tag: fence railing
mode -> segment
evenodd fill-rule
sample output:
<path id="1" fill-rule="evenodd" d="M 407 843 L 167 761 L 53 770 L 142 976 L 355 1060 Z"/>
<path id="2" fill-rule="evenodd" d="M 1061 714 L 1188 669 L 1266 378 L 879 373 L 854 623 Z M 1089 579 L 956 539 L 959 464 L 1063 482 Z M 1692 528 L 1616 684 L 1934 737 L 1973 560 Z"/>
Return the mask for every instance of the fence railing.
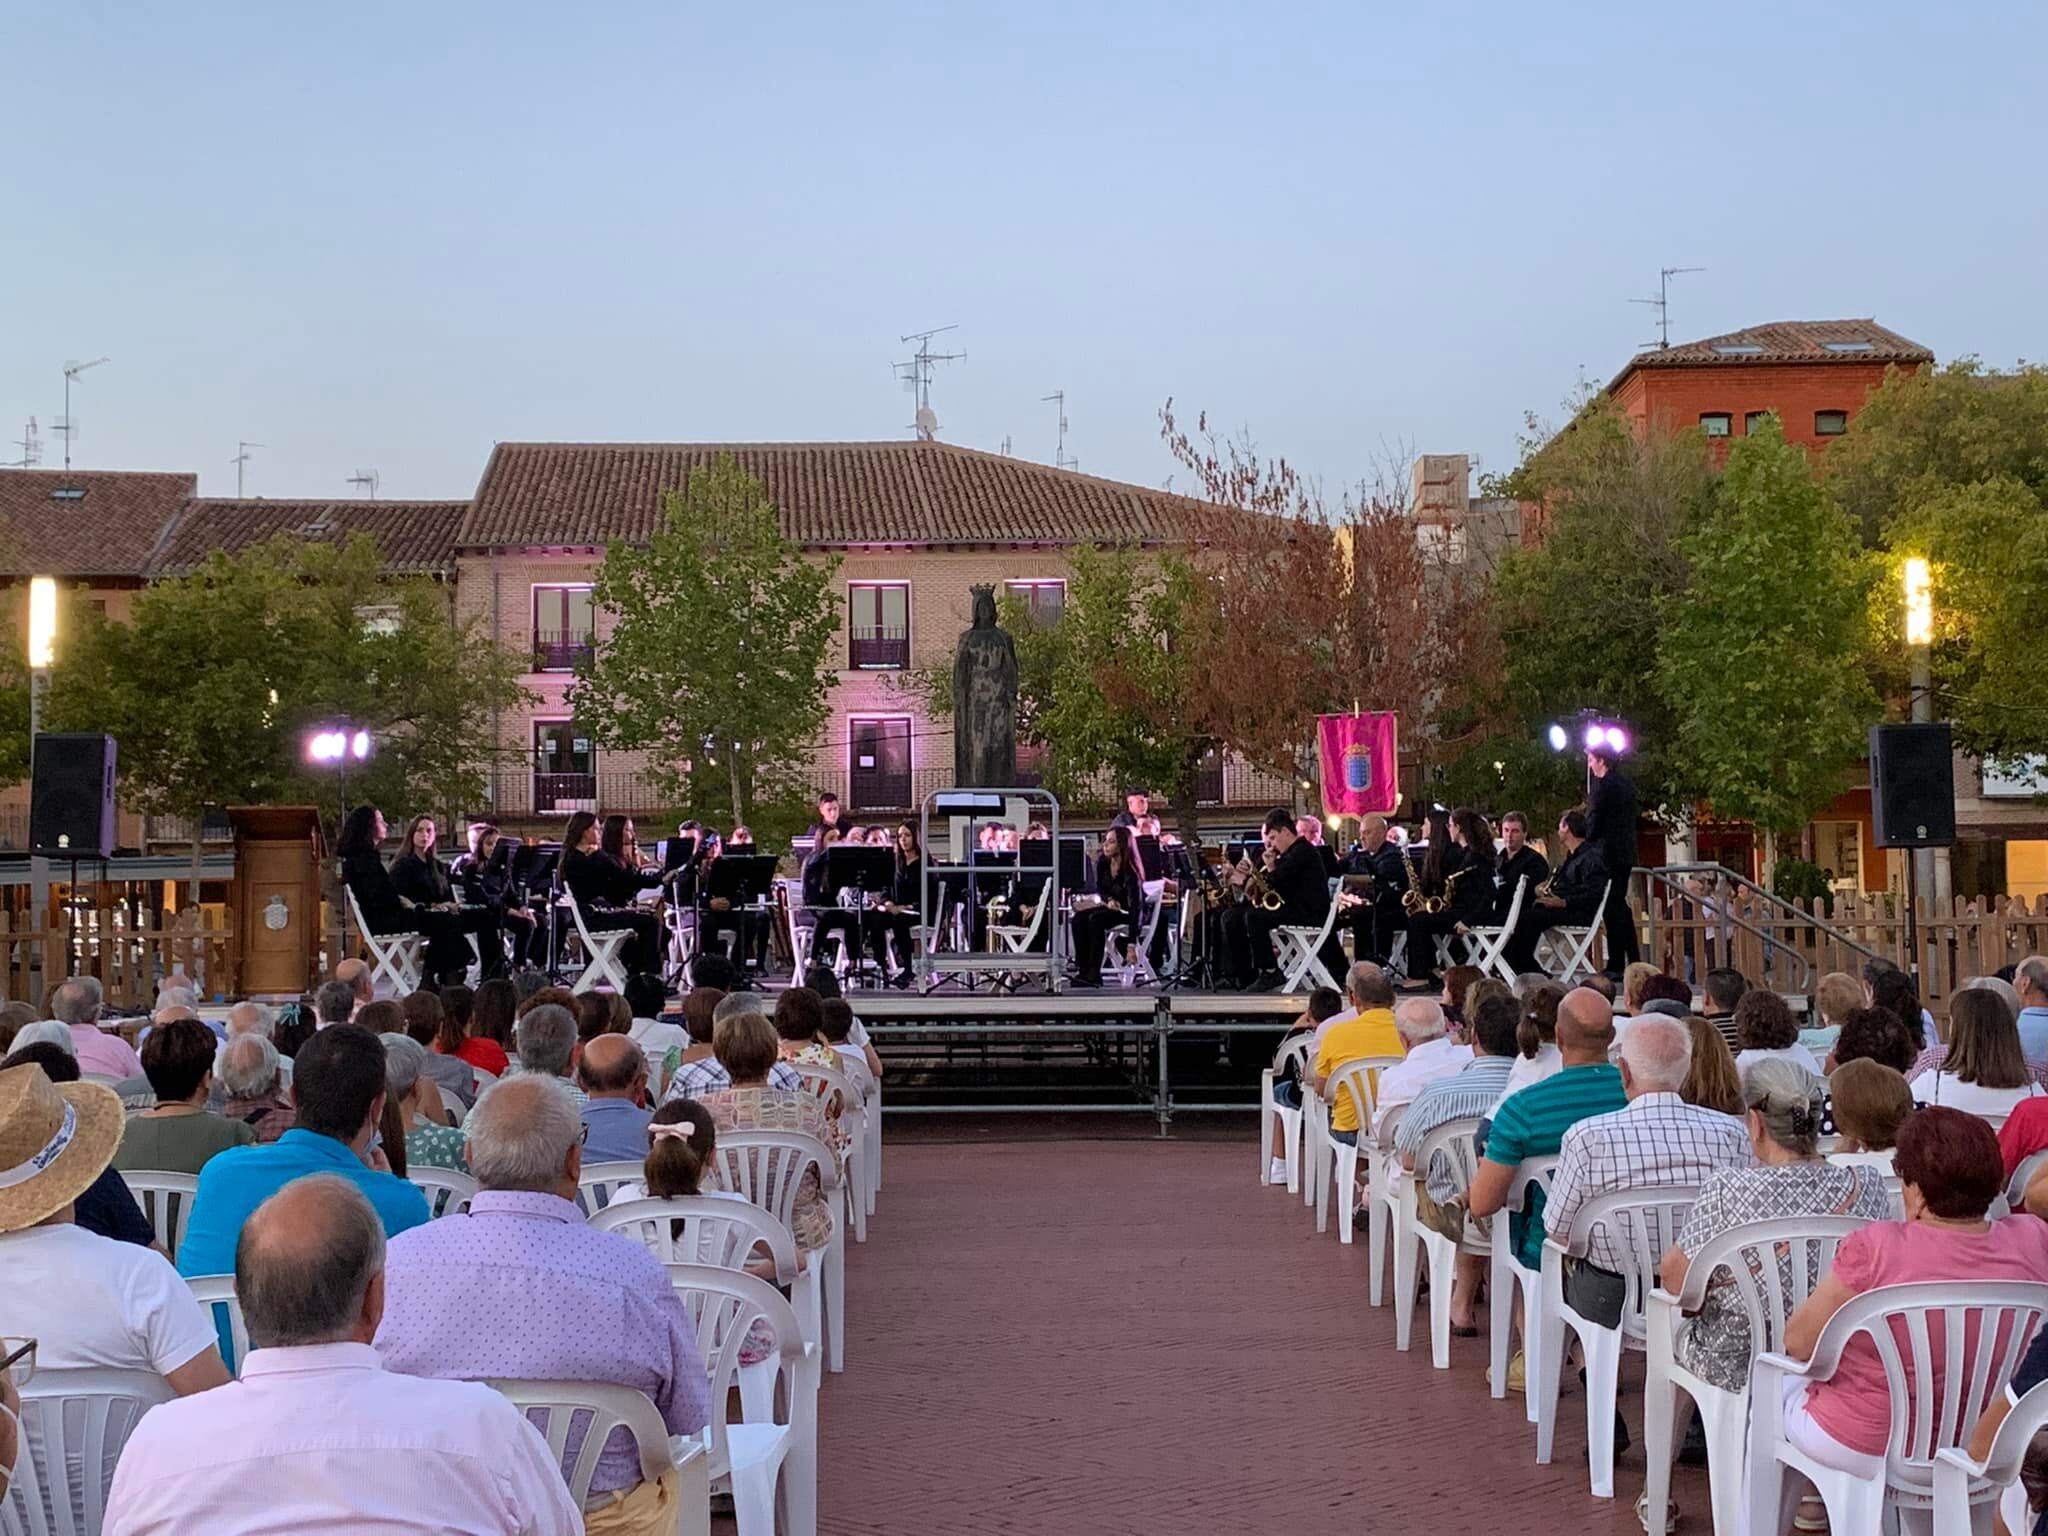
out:
<path id="1" fill-rule="evenodd" d="M 169 916 L 149 907 L 92 905 L 64 907 L 49 923 L 28 912 L 0 913 L 0 988 L 7 998 L 40 1007 L 48 990 L 67 976 L 89 974 L 100 979 L 108 1006 L 125 1009 L 149 1006 L 162 979 L 179 972 L 192 979 L 203 997 L 226 996 L 234 990 L 238 960 L 230 920 L 224 912 L 196 908 Z"/>

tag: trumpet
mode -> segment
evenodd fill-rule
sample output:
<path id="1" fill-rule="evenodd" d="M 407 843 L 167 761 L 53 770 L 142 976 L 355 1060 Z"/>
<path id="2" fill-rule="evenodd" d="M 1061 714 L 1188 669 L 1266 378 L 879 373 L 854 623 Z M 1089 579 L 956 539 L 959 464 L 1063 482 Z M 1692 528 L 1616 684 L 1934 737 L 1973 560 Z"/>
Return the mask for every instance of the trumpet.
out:
<path id="1" fill-rule="evenodd" d="M 1428 898 L 1424 895 L 1416 865 L 1409 847 L 1404 843 L 1401 848 L 1401 857 L 1406 872 L 1407 886 L 1402 895 L 1401 904 L 1404 915 L 1413 916 L 1428 912 Z"/>

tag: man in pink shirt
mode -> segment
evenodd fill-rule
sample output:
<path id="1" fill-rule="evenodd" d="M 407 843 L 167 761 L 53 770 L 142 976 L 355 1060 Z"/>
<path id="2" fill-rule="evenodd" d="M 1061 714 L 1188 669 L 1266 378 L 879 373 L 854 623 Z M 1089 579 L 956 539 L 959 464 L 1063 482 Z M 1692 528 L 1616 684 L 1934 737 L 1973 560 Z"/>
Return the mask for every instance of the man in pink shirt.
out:
<path id="1" fill-rule="evenodd" d="M 120 1079 L 142 1076 L 142 1067 L 136 1051 L 121 1037 L 98 1027 L 102 1007 L 102 989 L 96 977 L 71 977 L 59 985 L 50 998 L 51 1016 L 69 1027 L 74 1052 L 82 1074 Z"/>

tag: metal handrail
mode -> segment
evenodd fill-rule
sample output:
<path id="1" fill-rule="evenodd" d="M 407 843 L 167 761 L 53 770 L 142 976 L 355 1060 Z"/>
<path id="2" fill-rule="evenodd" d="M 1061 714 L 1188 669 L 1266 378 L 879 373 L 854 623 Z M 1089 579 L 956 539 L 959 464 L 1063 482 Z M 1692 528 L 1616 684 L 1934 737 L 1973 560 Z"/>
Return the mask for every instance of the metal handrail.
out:
<path id="1" fill-rule="evenodd" d="M 1677 883 L 1684 876 L 1710 876 L 1718 882 L 1717 889 L 1705 899 L 1716 900 L 1720 909 L 1715 920 L 1726 922 L 1760 939 L 1772 954 L 1782 951 L 1799 964 L 1801 989 L 1810 990 L 1814 963 L 1795 945 L 1731 909 L 1726 898 L 1738 888 L 1761 900 L 1788 923 L 1814 929 L 1868 959 L 1880 958 L 1878 951 L 1816 914 L 1809 914 L 1787 899 L 1719 863 L 1700 863 L 1640 866 L 1633 872 L 1645 876 L 1645 893 L 1660 882 L 1669 893 L 1695 902 L 1703 896 Z M 1656 940 L 1656 914 L 1646 901 L 1652 945 Z"/>

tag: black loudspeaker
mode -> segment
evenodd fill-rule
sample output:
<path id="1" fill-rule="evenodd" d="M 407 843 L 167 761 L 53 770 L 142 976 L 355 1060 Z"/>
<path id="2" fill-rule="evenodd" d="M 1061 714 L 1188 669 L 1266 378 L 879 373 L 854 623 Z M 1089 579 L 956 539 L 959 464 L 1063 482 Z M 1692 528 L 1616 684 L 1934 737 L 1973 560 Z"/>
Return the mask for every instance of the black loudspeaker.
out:
<path id="1" fill-rule="evenodd" d="M 46 733 L 35 736 L 29 842 L 33 852 L 53 858 L 104 858 L 110 856 L 116 841 L 115 797 L 116 745 L 114 737 L 96 733 Z"/>
<path id="2" fill-rule="evenodd" d="M 1946 722 L 1873 725 L 1869 731 L 1874 844 L 1884 848 L 1946 847 L 1955 844 L 1955 804 L 1951 728 Z"/>

